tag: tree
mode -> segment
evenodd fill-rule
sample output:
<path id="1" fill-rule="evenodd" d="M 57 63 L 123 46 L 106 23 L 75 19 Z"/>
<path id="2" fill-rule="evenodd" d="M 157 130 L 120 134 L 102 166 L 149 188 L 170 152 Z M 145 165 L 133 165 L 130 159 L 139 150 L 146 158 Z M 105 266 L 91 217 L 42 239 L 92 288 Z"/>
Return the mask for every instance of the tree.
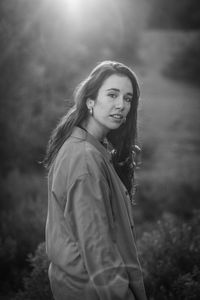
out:
<path id="1" fill-rule="evenodd" d="M 187 30 L 196 29 L 200 29 L 200 2 L 197 0 L 179 0 L 175 1 L 171 0 L 165 1 L 167 0 L 151 0 L 148 1 L 150 9 L 149 20 L 149 25 L 151 28 L 176 29 L 183 29 Z"/>

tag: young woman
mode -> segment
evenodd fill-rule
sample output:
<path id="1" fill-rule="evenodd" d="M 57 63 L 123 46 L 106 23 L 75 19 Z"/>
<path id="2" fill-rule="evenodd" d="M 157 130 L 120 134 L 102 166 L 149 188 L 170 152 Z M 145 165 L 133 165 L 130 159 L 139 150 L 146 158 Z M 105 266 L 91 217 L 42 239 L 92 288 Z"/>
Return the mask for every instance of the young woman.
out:
<path id="1" fill-rule="evenodd" d="M 50 260 L 49 275 L 52 292 L 56 300 L 118 300 L 146 300 L 142 274 L 137 254 L 131 208 L 131 203 L 133 179 L 133 148 L 135 144 L 137 113 L 139 90 L 136 78 L 132 70 L 121 63 L 110 61 L 104 61 L 97 66 L 77 88 L 74 95 L 75 104 L 68 114 L 64 116 L 54 131 L 49 142 L 45 162 L 49 170 L 48 181 L 48 213 L 46 227 L 46 241 L 47 253 Z"/>

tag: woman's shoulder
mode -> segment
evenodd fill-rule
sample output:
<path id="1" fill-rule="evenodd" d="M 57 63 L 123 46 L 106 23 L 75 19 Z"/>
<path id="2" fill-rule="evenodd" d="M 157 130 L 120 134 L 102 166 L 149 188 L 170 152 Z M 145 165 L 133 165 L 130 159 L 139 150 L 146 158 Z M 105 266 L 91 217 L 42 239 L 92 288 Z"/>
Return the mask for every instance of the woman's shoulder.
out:
<path id="1" fill-rule="evenodd" d="M 78 140 L 71 137 L 63 144 L 56 158 L 55 163 L 54 169 L 58 169 L 72 177 L 74 176 L 77 177 L 86 174 L 97 173 L 101 172 L 104 164 L 104 159 L 102 154 L 95 146 L 91 144 L 86 140 Z"/>
<path id="2" fill-rule="evenodd" d="M 84 160 L 84 162 L 88 158 L 92 159 L 93 158 L 99 160 L 103 159 L 103 156 L 101 152 L 92 144 L 86 140 L 79 140 L 72 137 L 70 137 L 63 145 L 60 151 L 60 154 L 61 156 L 66 158 L 66 159 L 70 158 L 70 160 L 77 159 L 78 157 Z"/>

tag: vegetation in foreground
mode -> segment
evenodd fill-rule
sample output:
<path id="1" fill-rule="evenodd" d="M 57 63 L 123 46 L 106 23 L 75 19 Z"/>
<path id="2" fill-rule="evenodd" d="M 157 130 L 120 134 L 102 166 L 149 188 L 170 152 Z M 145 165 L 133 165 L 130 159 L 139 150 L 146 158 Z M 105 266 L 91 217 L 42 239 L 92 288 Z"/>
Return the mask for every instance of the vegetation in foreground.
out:
<path id="1" fill-rule="evenodd" d="M 200 293 L 200 270 L 199 266 L 200 256 L 200 235 L 199 230 L 200 222 L 199 211 L 197 211 L 190 222 L 181 222 L 169 215 L 164 217 L 154 225 L 153 231 L 145 232 L 138 241 L 139 252 L 144 273 L 145 285 L 149 299 L 160 300 L 198 300 Z M 49 263 L 45 251 L 45 246 L 42 242 L 38 247 L 34 255 L 29 255 L 29 262 L 32 267 L 31 273 L 23 278 L 24 284 L 24 290 L 19 292 L 12 300 L 48 300 L 53 299 L 50 288 L 47 273 Z"/>

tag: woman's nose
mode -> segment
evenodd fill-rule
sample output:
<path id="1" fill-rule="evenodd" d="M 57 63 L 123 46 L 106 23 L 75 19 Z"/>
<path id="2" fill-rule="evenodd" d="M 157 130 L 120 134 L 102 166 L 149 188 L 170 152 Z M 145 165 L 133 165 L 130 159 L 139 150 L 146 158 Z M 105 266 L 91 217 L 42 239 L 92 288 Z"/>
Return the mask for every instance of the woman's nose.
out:
<path id="1" fill-rule="evenodd" d="M 116 103 L 116 108 L 123 109 L 124 107 L 124 103 L 123 96 L 119 96 L 118 98 L 117 96 Z"/>

